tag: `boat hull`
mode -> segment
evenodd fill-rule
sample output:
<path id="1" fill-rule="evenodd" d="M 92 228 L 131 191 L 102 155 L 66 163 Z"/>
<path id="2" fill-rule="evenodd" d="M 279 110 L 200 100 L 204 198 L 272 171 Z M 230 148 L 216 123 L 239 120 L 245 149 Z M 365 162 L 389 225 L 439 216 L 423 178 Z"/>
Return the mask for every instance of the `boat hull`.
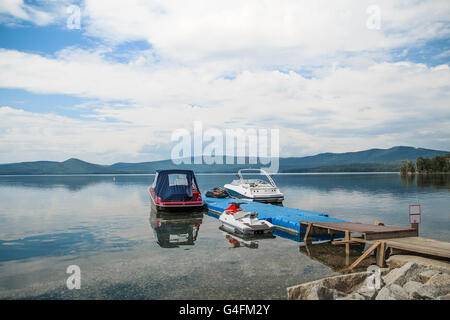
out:
<path id="1" fill-rule="evenodd" d="M 167 201 L 165 202 L 158 200 L 156 195 L 152 187 L 148 188 L 149 193 L 152 207 L 158 211 L 178 211 L 176 212 L 184 211 L 188 211 L 203 210 L 205 207 L 203 200 L 185 201 Z"/>
<path id="2" fill-rule="evenodd" d="M 282 203 L 284 199 L 284 195 L 261 195 L 257 196 L 253 195 L 246 195 L 232 188 L 231 186 L 225 185 L 224 187 L 226 190 L 230 195 L 231 196 L 235 198 L 242 199 L 259 202 L 268 203 Z"/>

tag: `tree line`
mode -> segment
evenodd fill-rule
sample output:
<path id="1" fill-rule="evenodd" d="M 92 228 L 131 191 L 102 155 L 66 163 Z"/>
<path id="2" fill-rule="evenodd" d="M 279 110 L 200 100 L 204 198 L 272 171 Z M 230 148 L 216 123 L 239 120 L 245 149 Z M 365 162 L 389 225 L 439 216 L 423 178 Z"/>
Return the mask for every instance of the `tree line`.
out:
<path id="1" fill-rule="evenodd" d="M 415 163 L 412 161 L 406 160 L 402 160 L 402 164 L 400 168 L 400 174 L 402 175 L 418 173 L 450 173 L 450 153 L 445 155 L 439 155 L 432 158 L 428 158 L 418 157 Z"/>

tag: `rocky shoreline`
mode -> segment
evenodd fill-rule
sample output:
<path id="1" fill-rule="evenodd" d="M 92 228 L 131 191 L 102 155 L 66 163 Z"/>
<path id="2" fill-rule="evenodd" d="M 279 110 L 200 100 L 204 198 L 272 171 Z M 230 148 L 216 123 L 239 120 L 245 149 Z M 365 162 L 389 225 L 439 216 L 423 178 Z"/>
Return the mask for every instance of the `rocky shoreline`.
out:
<path id="1" fill-rule="evenodd" d="M 387 260 L 388 268 L 379 268 L 375 266 L 370 266 L 367 271 L 334 276 L 294 286 L 287 288 L 288 300 L 450 300 L 450 262 L 409 255 L 394 255 Z"/>

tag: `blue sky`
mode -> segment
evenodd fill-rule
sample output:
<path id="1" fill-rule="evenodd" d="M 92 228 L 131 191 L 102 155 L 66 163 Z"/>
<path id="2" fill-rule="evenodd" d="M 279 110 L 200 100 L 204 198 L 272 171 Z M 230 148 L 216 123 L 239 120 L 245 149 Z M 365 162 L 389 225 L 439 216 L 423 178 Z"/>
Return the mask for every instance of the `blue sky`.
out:
<path id="1" fill-rule="evenodd" d="M 73 157 L 99 163 L 149 161 L 169 158 L 174 143 L 170 136 L 178 129 L 193 130 L 194 121 L 202 121 L 204 128 L 215 128 L 223 132 L 227 129 L 280 129 L 280 156 L 302 156 L 325 152 L 342 152 L 401 145 L 450 150 L 450 89 L 450 6 L 448 1 L 404 1 L 401 6 L 390 1 L 379 1 L 373 12 L 370 1 L 316 2 L 284 0 L 269 2 L 250 1 L 245 5 L 238 1 L 147 1 L 33 1 L 11 0 L 0 5 L 0 163 L 41 160 L 63 160 Z M 74 4 L 80 11 L 80 29 L 70 29 L 68 24 Z"/>

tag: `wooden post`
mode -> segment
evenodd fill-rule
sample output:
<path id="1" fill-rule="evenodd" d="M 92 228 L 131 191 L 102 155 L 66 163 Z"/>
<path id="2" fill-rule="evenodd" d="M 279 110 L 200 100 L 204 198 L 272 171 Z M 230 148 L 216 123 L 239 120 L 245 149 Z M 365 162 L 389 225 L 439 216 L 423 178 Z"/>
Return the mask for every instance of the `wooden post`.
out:
<path id="1" fill-rule="evenodd" d="M 345 255 L 346 253 L 345 259 L 345 263 L 347 267 L 350 263 L 350 242 L 349 244 L 350 238 L 350 233 L 347 229 L 345 232 L 345 242 L 346 240 L 345 247 Z"/>
<path id="2" fill-rule="evenodd" d="M 312 222 L 308 223 L 307 229 L 304 237 L 304 242 L 309 241 L 310 241 L 309 236 L 310 233 L 312 228 L 312 223 L 310 223 Z"/>
<path id="3" fill-rule="evenodd" d="M 354 268 L 371 253 L 382 243 L 379 241 L 377 241 L 363 254 L 347 269 L 351 270 Z"/>
<path id="4" fill-rule="evenodd" d="M 417 236 L 419 233 L 419 224 L 417 223 L 410 223 L 410 228 L 416 230 L 417 230 Z"/>
<path id="5" fill-rule="evenodd" d="M 381 240 L 380 245 L 377 249 L 377 264 L 380 268 L 384 267 L 385 259 L 385 242 Z"/>

